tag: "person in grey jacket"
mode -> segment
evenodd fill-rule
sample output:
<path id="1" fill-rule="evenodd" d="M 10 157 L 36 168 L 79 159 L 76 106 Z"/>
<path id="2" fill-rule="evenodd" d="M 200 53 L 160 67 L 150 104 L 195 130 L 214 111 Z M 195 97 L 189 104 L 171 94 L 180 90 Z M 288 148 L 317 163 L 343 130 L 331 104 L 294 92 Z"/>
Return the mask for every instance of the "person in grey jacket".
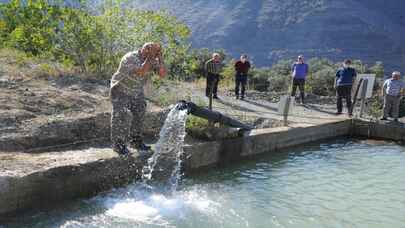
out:
<path id="1" fill-rule="evenodd" d="M 405 88 L 405 83 L 400 79 L 401 75 L 401 73 L 397 71 L 394 71 L 391 78 L 386 80 L 383 85 L 382 92 L 382 93 L 384 97 L 383 116 L 380 120 L 387 120 L 387 117 L 391 115 L 394 119 L 394 121 L 398 121 L 399 112 L 399 108 L 401 95 L 401 89 Z"/>

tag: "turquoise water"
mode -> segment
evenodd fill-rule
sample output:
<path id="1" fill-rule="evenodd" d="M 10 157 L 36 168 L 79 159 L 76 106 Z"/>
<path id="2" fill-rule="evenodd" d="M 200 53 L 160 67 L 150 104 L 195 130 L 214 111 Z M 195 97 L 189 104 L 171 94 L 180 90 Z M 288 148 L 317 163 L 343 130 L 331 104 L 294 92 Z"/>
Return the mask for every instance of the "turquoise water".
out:
<path id="1" fill-rule="evenodd" d="M 180 183 L 178 192 L 172 193 L 162 193 L 157 189 L 136 184 L 101 195 L 94 198 L 65 205 L 46 213 L 37 213 L 18 218 L 15 223 L 2 225 L 6 227 L 209 227 L 381 227 L 405 227 L 405 147 L 385 142 L 338 139 L 319 144 L 310 145 L 236 164 L 224 168 L 205 171 L 201 174 L 187 177 Z"/>

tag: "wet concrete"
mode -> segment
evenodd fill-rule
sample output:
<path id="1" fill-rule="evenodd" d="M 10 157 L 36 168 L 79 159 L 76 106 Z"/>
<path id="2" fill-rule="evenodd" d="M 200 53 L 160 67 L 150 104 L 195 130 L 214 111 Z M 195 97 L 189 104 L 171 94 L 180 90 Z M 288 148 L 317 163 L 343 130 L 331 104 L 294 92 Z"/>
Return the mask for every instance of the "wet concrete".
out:
<path id="1" fill-rule="evenodd" d="M 120 157 L 109 148 L 89 148 L 87 149 L 50 152 L 38 154 L 20 153 L 0 153 L 0 215 L 14 215 L 20 211 L 32 208 L 43 208 L 56 203 L 80 197 L 87 197 L 103 191 L 129 183 L 139 178 L 145 159 L 135 154 L 127 157 Z"/>

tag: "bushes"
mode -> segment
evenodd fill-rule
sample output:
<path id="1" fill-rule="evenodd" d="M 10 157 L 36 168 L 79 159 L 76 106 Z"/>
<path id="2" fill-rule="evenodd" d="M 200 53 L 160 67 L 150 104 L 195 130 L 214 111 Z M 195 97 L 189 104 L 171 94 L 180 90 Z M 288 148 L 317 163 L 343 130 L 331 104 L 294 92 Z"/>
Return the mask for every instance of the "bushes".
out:
<path id="1" fill-rule="evenodd" d="M 0 5 L 0 47 L 13 48 L 26 52 L 27 55 L 44 57 L 78 69 L 82 72 L 96 75 L 103 79 L 109 78 L 116 69 L 121 58 L 126 52 L 131 51 L 148 41 L 157 41 L 163 43 L 165 51 L 164 55 L 169 71 L 169 79 L 190 80 L 204 76 L 204 64 L 211 56 L 212 52 L 207 49 L 191 49 L 188 41 L 190 30 L 175 18 L 164 13 L 138 10 L 121 7 L 120 1 L 116 0 L 98 3 L 101 8 L 100 12 L 96 14 L 87 9 L 85 4 L 80 5 L 75 8 L 71 8 L 56 4 L 51 4 L 46 0 L 31 0 L 27 1 L 11 0 Z M 291 82 L 291 67 L 292 61 L 283 60 L 276 63 L 270 68 L 252 68 L 250 75 L 250 88 L 261 91 L 287 92 Z M 309 59 L 310 71 L 307 84 L 308 91 L 320 95 L 332 95 L 333 91 L 333 76 L 339 65 L 325 59 Z M 375 72 L 381 79 L 385 71 L 380 61 L 370 68 L 359 60 L 355 60 L 353 65 L 360 73 L 367 72 Z M 224 71 L 224 82 L 234 82 L 233 61 L 229 61 Z M 225 52 L 220 50 L 219 53 L 226 57 Z"/>
<path id="2" fill-rule="evenodd" d="M 282 60 L 273 65 L 271 68 L 253 68 L 250 73 L 250 81 L 249 79 L 250 88 L 260 91 L 287 92 L 291 85 L 292 81 L 291 68 L 292 62 L 286 60 Z M 340 63 L 335 63 L 327 59 L 321 58 L 313 58 L 308 61 L 309 71 L 306 82 L 306 91 L 316 95 L 327 96 L 331 96 L 335 95 L 334 83 L 336 72 L 340 66 Z M 359 60 L 353 60 L 353 66 L 357 71 L 359 73 L 374 73 L 377 75 L 377 79 L 382 79 L 384 72 L 384 68 L 381 62 L 377 62 L 374 66 L 370 67 L 364 64 Z"/>
<path id="3" fill-rule="evenodd" d="M 174 17 L 158 12 L 143 11 L 131 9 L 124 9 L 119 6 L 119 1 L 103 5 L 102 13 L 95 15 L 90 13 L 84 5 L 74 8 L 52 5 L 45 0 L 34 0 L 25 2 L 17 0 L 11 0 L 10 2 L 0 5 L 0 40 L 2 47 L 19 49 L 33 56 L 46 56 L 60 62 L 69 63 L 79 67 L 82 72 L 96 74 L 102 78 L 109 77 L 117 67 L 120 59 L 126 52 L 131 51 L 148 41 L 157 41 L 163 43 L 166 51 L 164 54 L 170 69 L 176 74 L 183 73 L 178 70 L 184 61 L 188 47 L 187 40 L 191 31 L 183 24 L 178 22 Z"/>
<path id="4" fill-rule="evenodd" d="M 334 83 L 337 69 L 339 68 L 338 64 L 334 64 L 334 63 L 327 59 L 321 59 L 315 58 L 308 61 L 310 71 L 307 79 L 306 86 L 306 90 L 309 92 L 317 95 L 326 96 L 334 95 L 335 93 Z"/>
<path id="5" fill-rule="evenodd" d="M 249 86 L 249 87 L 255 90 L 264 92 L 269 90 L 269 86 L 270 84 L 269 79 L 270 69 L 268 68 L 254 68 L 250 71 Z"/>
<path id="6" fill-rule="evenodd" d="M 289 86 L 291 81 L 291 67 L 289 61 L 285 60 L 282 60 L 273 65 L 271 68 L 258 68 L 252 69 L 250 79 L 250 86 L 254 89 L 260 91 L 264 91 L 283 92 L 288 91 Z"/>
<path id="7" fill-rule="evenodd" d="M 334 84 L 335 78 L 336 70 L 331 68 L 327 68 L 313 73 L 309 75 L 306 85 L 306 90 L 311 93 L 318 95 L 324 96 L 333 95 L 335 92 Z"/>

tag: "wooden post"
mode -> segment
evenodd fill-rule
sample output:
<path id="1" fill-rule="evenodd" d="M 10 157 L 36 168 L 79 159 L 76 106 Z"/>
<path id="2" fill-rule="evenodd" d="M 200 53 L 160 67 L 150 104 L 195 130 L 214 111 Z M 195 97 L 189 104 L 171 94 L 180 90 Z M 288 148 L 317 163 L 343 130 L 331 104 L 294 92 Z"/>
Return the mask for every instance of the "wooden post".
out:
<path id="1" fill-rule="evenodd" d="M 367 92 L 368 83 L 368 79 L 364 79 L 366 80 L 363 80 L 363 82 L 361 94 L 361 103 L 360 112 L 359 116 L 362 117 L 365 107 L 366 96 Z"/>
<path id="2" fill-rule="evenodd" d="M 209 99 L 209 104 L 208 109 L 212 111 L 213 95 L 213 87 L 215 83 L 215 81 L 213 81 L 210 86 Z M 213 122 L 210 120 L 208 121 L 209 127 L 214 127 L 214 122 Z"/>
<path id="3" fill-rule="evenodd" d="M 212 103 L 213 97 L 212 88 L 209 95 L 209 108 L 208 106 L 209 110 L 212 110 Z"/>

